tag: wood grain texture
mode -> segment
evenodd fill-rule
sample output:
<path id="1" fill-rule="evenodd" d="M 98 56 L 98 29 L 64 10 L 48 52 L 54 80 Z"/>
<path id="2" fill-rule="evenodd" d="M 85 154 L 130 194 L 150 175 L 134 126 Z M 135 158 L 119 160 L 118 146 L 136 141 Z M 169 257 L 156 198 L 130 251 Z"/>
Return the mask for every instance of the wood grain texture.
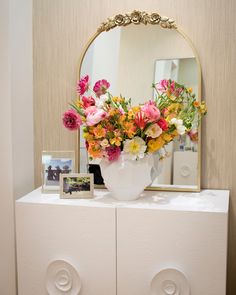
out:
<path id="1" fill-rule="evenodd" d="M 203 84 L 203 96 L 206 100 L 208 108 L 208 116 L 203 120 L 202 167 L 202 188 L 231 189 L 231 195 L 229 233 L 228 286 L 228 295 L 236 294 L 236 281 L 234 277 L 236 272 L 236 181 L 233 168 L 236 167 L 236 139 L 235 135 L 236 99 L 234 91 L 236 72 L 236 24 L 235 20 L 236 6 L 236 0 L 198 0 L 181 0 L 177 1 L 169 0 L 128 0 L 115 1 L 111 0 L 35 0 L 33 9 L 34 23 L 34 101 L 35 135 L 35 182 L 36 186 L 40 185 L 40 166 L 42 150 L 62 150 L 75 149 L 77 141 L 75 134 L 70 133 L 62 127 L 61 120 L 62 113 L 66 110 L 68 102 L 75 97 L 75 84 L 79 57 L 87 41 L 95 32 L 100 23 L 110 16 L 131 11 L 137 9 L 149 12 L 155 11 L 173 18 L 193 42 L 199 55 L 202 68 Z"/>

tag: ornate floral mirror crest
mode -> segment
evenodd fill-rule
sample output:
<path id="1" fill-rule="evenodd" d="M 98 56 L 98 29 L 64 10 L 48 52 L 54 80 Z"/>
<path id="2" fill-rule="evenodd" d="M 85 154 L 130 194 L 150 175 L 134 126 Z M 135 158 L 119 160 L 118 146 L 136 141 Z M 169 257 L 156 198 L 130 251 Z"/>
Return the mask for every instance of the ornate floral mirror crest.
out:
<path id="1" fill-rule="evenodd" d="M 196 94 L 197 102 L 201 102 L 201 69 L 198 56 L 190 40 L 177 26 L 173 19 L 161 16 L 157 13 L 148 13 L 135 10 L 131 13 L 115 15 L 103 22 L 89 41 L 82 54 L 79 65 L 79 78 L 89 74 L 93 85 L 98 79 L 107 79 L 111 85 L 111 94 L 134 98 L 135 105 L 143 103 L 143 99 L 154 98 L 154 92 L 151 86 L 162 80 L 171 80 L 185 86 Z M 167 145 L 164 152 L 160 152 L 156 160 L 158 164 L 158 172 L 152 184 L 147 189 L 151 190 L 194 191 L 200 191 L 201 151 L 201 136 L 200 127 L 196 127 L 194 131 L 179 137 Z M 99 161 L 89 161 L 83 137 L 79 135 L 79 172 L 94 172 L 95 184 L 100 188 L 103 183 L 99 169 Z"/>

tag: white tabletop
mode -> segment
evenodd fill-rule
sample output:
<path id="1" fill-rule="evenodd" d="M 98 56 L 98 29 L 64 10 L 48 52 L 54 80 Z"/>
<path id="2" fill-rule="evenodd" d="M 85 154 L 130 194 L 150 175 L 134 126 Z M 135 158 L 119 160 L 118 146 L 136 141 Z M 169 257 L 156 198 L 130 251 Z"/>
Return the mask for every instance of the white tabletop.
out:
<path id="1" fill-rule="evenodd" d="M 227 213 L 229 205 L 229 190 L 203 190 L 199 193 L 193 192 L 175 192 L 145 191 L 137 201 L 118 201 L 114 200 L 106 189 L 94 189 L 94 198 L 90 199 L 60 199 L 59 194 L 41 194 L 41 187 L 24 196 L 16 201 L 17 204 L 38 204 L 59 205 L 82 206 L 94 207 L 127 208 L 153 209 L 170 210 L 183 211 L 206 212 L 212 212 Z"/>

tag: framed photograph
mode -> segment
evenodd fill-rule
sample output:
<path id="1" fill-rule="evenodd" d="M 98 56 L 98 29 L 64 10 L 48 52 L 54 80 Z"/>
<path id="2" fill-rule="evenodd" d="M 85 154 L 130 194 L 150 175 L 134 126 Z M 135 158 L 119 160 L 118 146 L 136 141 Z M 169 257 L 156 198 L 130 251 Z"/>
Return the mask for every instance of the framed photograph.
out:
<path id="1" fill-rule="evenodd" d="M 60 197 L 63 198 L 92 198 L 93 196 L 94 184 L 93 174 L 83 173 L 74 173 L 70 174 L 61 174 L 60 177 Z"/>
<path id="2" fill-rule="evenodd" d="M 59 193 L 60 189 L 60 175 L 61 173 L 66 174 L 75 172 L 75 155 L 74 151 L 43 151 L 42 154 L 42 192 L 45 193 Z"/>

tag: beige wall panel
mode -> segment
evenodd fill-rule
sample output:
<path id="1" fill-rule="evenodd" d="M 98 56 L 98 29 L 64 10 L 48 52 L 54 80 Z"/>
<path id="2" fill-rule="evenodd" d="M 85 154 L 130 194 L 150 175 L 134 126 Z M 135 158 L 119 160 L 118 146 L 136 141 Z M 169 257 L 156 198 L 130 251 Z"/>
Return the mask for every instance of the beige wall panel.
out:
<path id="1" fill-rule="evenodd" d="M 61 121 L 62 113 L 66 110 L 68 102 L 76 96 L 75 89 L 78 61 L 83 48 L 101 22 L 110 16 L 135 9 L 150 11 L 157 11 L 162 15 L 171 16 L 190 38 L 195 46 L 198 53 L 202 67 L 203 81 L 203 95 L 206 99 L 209 112 L 203 123 L 202 187 L 208 188 L 231 189 L 228 274 L 228 295 L 236 294 L 236 282 L 235 278 L 236 266 L 236 182 L 234 171 L 236 164 L 236 134 L 235 130 L 236 106 L 235 82 L 236 72 L 236 24 L 235 20 L 236 0 L 181 0 L 177 1 L 169 0 L 135 0 L 98 0 L 34 0 L 34 104 L 35 126 L 35 182 L 36 186 L 40 185 L 40 164 L 41 150 L 46 149 L 60 150 L 75 149 L 77 141 L 75 134 L 69 132 L 62 127 Z"/>

